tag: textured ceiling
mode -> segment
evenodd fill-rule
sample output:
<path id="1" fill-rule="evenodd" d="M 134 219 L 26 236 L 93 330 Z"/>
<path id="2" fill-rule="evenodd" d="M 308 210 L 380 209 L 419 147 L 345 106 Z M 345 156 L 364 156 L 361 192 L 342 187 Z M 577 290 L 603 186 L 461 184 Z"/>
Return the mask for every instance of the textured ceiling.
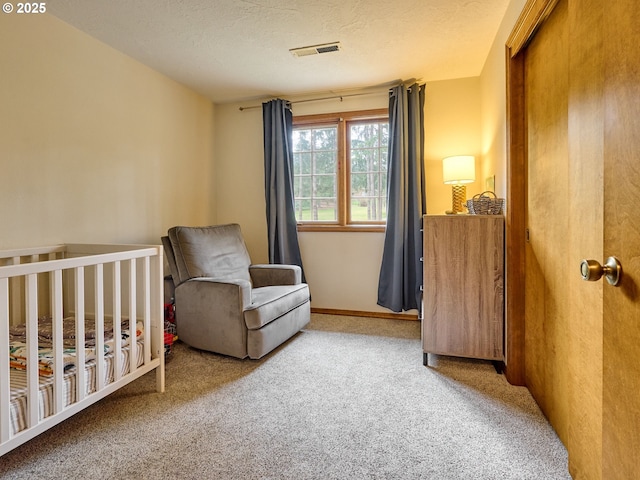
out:
<path id="1" fill-rule="evenodd" d="M 342 91 L 387 84 L 400 79 L 419 78 L 428 81 L 476 76 L 480 73 L 509 0 L 205 0 L 48 0 L 46 9 L 55 16 L 124 53 L 205 95 L 217 103 L 246 100 L 284 94 L 289 95 Z M 344 48 L 338 52 L 295 58 L 288 49 L 338 41 Z"/>

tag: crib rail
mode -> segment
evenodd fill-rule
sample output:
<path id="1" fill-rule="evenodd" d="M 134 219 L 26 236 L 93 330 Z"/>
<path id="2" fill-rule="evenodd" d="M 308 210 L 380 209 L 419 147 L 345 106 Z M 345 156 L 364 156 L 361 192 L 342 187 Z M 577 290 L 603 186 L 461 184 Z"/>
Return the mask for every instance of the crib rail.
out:
<path id="1" fill-rule="evenodd" d="M 0 251 L 0 456 L 151 370 L 156 369 L 156 390 L 164 391 L 163 251 L 161 246 L 141 245 L 116 245 L 67 244 L 54 246 Z M 10 413 L 10 383 L 9 340 L 10 326 L 23 321 L 26 325 L 27 428 L 14 434 L 11 430 Z M 53 414 L 40 419 L 39 402 L 38 341 L 38 319 L 44 314 L 52 318 L 53 382 Z M 75 402 L 65 406 L 63 396 L 63 317 L 75 317 L 76 360 Z M 88 393 L 83 366 L 85 362 L 85 325 L 86 321 L 95 323 L 95 384 L 93 393 Z M 113 380 L 105 385 L 105 341 L 104 332 L 105 318 L 113 321 L 113 357 Z M 122 376 L 121 322 L 127 316 L 131 334 L 128 373 Z M 136 322 L 142 322 L 144 334 L 141 366 L 137 365 Z"/>

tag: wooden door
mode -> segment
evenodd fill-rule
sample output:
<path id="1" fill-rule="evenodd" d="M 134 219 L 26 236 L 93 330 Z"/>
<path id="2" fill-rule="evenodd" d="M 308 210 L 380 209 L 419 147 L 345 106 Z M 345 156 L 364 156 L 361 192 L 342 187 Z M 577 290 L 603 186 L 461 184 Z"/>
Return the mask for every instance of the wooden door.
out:
<path id="1" fill-rule="evenodd" d="M 609 480 L 640 478 L 640 71 L 640 10 L 636 0 L 617 0 L 607 3 L 604 15 L 604 98 L 605 120 L 604 153 L 604 256 L 615 255 L 623 265 L 623 276 L 620 287 L 604 285 L 603 350 L 603 478 Z"/>
<path id="2" fill-rule="evenodd" d="M 510 132 L 510 152 L 519 152 L 527 173 L 523 179 L 512 173 L 510 188 L 528 191 L 523 204 L 526 214 L 520 225 L 529 229 L 529 241 L 522 250 L 525 261 L 525 319 L 526 383 L 568 449 L 570 471 L 575 479 L 621 479 L 640 478 L 640 320 L 640 110 L 640 11 L 633 0 L 617 0 L 605 4 L 598 0 L 531 0 L 527 5 L 537 5 L 540 16 L 530 25 L 529 36 L 511 56 L 520 55 L 509 66 L 521 68 L 509 86 L 517 91 L 522 80 L 522 118 L 509 120 L 511 127 L 522 125 L 520 136 L 515 129 Z M 591 258 L 603 263 L 608 256 L 618 256 L 624 271 L 620 286 L 612 287 L 603 280 L 595 283 L 581 281 L 578 268 L 582 258 Z M 518 159 L 510 158 L 510 166 L 518 168 Z M 515 148 L 519 137 L 526 148 Z"/>
<path id="3" fill-rule="evenodd" d="M 525 291 L 525 349 L 527 386 L 566 446 L 569 441 L 569 417 L 572 382 L 569 376 L 571 321 L 571 296 L 566 296 L 571 262 L 570 212 L 574 209 L 568 186 L 570 174 L 568 125 L 569 75 L 569 49 L 567 21 L 567 0 L 561 0 L 527 49 L 525 62 L 526 80 L 525 94 L 528 125 L 528 189 L 526 216 L 528 236 L 525 255 L 526 274 Z"/>
<path id="4" fill-rule="evenodd" d="M 569 334 L 565 340 L 569 347 L 568 374 L 571 386 L 569 399 L 568 438 L 567 446 L 570 458 L 570 471 L 576 479 L 602 479 L 602 384 L 603 300 L 604 282 L 585 282 L 580 276 L 580 264 L 583 259 L 596 259 L 601 263 L 604 252 L 603 239 L 604 192 L 603 185 L 604 104 L 603 92 L 604 74 L 603 30 L 602 26 L 604 6 L 602 0 L 568 0 L 567 16 L 569 68 L 568 120 L 567 129 L 569 141 L 569 181 L 567 187 L 570 196 L 568 264 L 565 276 L 569 287 L 565 294 L 569 304 Z"/>

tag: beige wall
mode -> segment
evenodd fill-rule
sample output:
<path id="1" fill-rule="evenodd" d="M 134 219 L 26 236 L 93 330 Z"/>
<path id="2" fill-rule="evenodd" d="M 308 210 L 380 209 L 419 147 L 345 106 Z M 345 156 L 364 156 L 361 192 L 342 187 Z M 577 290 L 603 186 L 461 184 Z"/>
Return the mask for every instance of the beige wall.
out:
<path id="1" fill-rule="evenodd" d="M 260 105 L 260 101 L 243 104 L 216 105 L 215 157 L 217 218 L 221 223 L 240 222 L 253 262 L 267 262 L 267 251 L 264 186 L 262 118 L 261 107 L 239 111 L 240 106 Z M 377 305 L 377 286 L 384 239 L 384 233 L 304 232 L 299 234 L 304 269 L 312 292 L 312 307 L 375 312 L 389 312 Z M 426 87 L 425 116 L 425 152 L 427 177 L 427 201 L 429 213 L 441 213 L 451 206 L 451 187 L 442 184 L 441 158 L 449 154 L 464 153 L 477 155 L 480 162 L 480 78 L 470 78 L 428 83 Z M 388 107 L 388 93 L 384 90 L 377 93 L 319 102 L 295 103 L 293 107 L 294 115 L 302 115 Z M 469 187 L 470 194 L 478 189 L 474 184 Z M 296 97 L 287 97 L 295 102 Z"/>
<path id="2" fill-rule="evenodd" d="M 211 223 L 216 220 L 213 202 L 213 105 L 206 99 L 49 15 L 0 15 L 0 160 L 1 164 L 0 215 L 2 222 L 0 249 L 68 242 L 159 243 L 159 238 L 172 224 Z"/>
<path id="3" fill-rule="evenodd" d="M 425 165 L 428 214 L 442 214 L 452 209 L 452 187 L 443 183 L 442 170 L 442 158 L 454 155 L 474 155 L 476 159 L 476 182 L 466 185 L 468 199 L 484 190 L 484 178 L 481 172 L 481 132 L 480 81 L 479 77 L 429 82 L 426 87 L 425 106 Z"/>
<path id="4" fill-rule="evenodd" d="M 487 58 L 480 77 L 481 91 L 481 124 L 482 174 L 484 178 L 495 175 L 495 191 L 498 197 L 506 198 L 506 166 L 507 162 L 506 117 L 506 84 L 505 61 L 505 44 L 527 0 L 511 0 L 508 6 Z"/>

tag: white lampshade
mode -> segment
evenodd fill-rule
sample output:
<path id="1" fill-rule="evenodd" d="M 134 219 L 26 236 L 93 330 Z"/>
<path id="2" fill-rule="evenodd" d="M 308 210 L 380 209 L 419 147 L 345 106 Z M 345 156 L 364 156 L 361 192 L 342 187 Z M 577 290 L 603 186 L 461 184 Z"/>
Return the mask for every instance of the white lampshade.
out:
<path id="1" fill-rule="evenodd" d="M 451 156 L 443 159 L 443 182 L 446 184 L 460 184 L 473 183 L 475 180 L 475 157 L 466 155 L 467 156 Z"/>

